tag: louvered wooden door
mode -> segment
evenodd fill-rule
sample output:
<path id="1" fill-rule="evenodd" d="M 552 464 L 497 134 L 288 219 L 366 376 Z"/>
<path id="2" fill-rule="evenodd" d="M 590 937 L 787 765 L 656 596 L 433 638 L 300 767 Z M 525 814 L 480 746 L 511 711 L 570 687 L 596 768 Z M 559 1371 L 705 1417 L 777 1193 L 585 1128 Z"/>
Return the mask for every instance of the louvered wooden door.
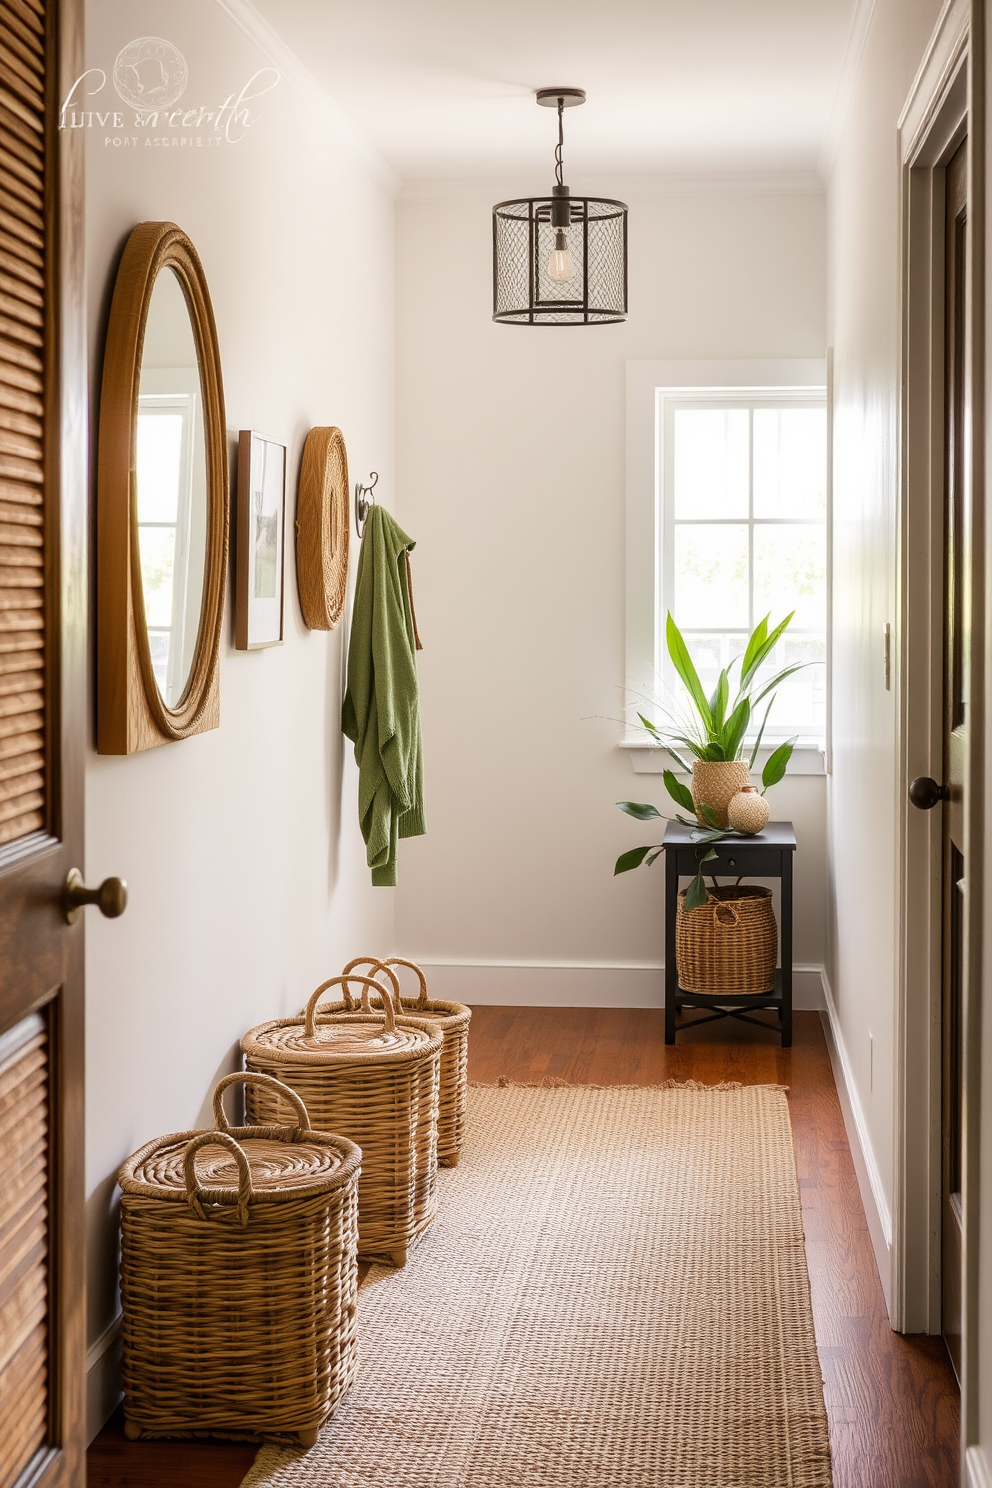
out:
<path id="1" fill-rule="evenodd" d="M 86 480 L 85 330 L 82 312 L 81 174 L 78 137 L 58 131 L 58 105 L 82 70 L 79 0 L 0 0 L 0 1488 L 84 1483 L 83 1056 L 83 926 L 67 924 L 60 899 L 68 868 L 82 864 L 82 763 L 85 744 Z"/>

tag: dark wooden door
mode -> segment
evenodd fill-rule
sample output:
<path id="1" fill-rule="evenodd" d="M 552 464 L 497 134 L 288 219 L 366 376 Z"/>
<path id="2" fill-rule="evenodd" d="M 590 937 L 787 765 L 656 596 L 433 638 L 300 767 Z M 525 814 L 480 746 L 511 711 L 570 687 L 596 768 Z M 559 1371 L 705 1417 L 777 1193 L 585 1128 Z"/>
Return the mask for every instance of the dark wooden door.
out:
<path id="1" fill-rule="evenodd" d="M 68 869 L 82 862 L 86 593 L 86 419 L 79 142 L 58 129 L 59 100 L 82 70 L 79 0 L 0 0 L 0 1488 L 23 1482 L 50 1488 L 84 1482 L 83 1047 L 83 928 L 68 925 L 61 905 Z"/>
<path id="2" fill-rule="evenodd" d="M 968 141 L 964 141 L 947 167 L 945 203 L 945 564 L 944 579 L 945 609 L 943 679 L 944 725 L 944 782 L 950 792 L 943 808 L 943 912 L 941 1022 L 941 1199 L 942 1331 L 956 1372 L 960 1379 L 963 1275 L 962 1262 L 963 975 L 964 928 L 963 901 L 966 867 L 964 852 L 965 775 L 968 717 L 965 654 L 966 574 L 970 509 L 964 449 L 967 425 L 967 386 L 965 348 L 968 302 L 966 266 Z"/>

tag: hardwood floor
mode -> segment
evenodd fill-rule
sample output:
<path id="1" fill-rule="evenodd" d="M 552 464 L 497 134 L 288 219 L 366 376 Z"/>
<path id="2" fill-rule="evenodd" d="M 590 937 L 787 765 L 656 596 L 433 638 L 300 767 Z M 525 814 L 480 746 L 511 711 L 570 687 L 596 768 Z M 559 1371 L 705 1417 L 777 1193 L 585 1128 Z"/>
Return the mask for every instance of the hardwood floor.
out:
<path id="1" fill-rule="evenodd" d="M 681 1034 L 673 1049 L 663 1043 L 663 1013 L 653 1010 L 481 1008 L 475 1009 L 470 1046 L 470 1078 L 486 1083 L 498 1080 L 540 1081 L 547 1077 L 594 1084 L 654 1084 L 669 1078 L 787 1084 L 804 1216 L 814 1312 L 833 1447 L 835 1488 L 952 1488 L 958 1481 L 959 1394 L 941 1339 L 897 1336 L 890 1331 L 819 1016 L 814 1013 L 797 1013 L 794 1048 L 784 1051 L 761 1029 L 723 1021 Z M 127 1442 L 117 1417 L 95 1439 L 88 1454 L 88 1488 L 237 1488 L 254 1459 L 254 1447 L 223 1443 Z"/>

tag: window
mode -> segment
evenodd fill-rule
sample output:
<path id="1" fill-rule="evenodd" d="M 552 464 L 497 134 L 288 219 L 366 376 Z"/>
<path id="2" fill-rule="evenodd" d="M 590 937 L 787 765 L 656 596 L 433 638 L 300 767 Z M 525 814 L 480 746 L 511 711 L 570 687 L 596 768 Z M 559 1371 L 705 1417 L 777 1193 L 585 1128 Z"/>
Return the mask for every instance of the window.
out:
<path id="1" fill-rule="evenodd" d="M 713 690 L 720 670 L 742 652 L 749 630 L 768 611 L 776 622 L 795 609 L 795 618 L 767 665 L 767 674 L 803 662 L 816 662 L 783 683 L 765 734 L 765 745 L 796 735 L 799 741 L 794 766 L 802 773 L 823 771 L 829 719 L 828 652 L 828 577 L 829 571 L 826 364 L 821 361 L 630 362 L 627 366 L 627 698 L 645 699 L 639 709 L 660 718 L 662 705 L 680 693 L 664 644 L 665 615 L 670 608 L 687 640 L 707 690 Z M 631 709 L 624 747 L 633 748 L 635 770 L 658 770 Z"/>
<path id="2" fill-rule="evenodd" d="M 657 422 L 661 520 L 659 524 L 661 589 L 658 625 L 670 608 L 687 641 L 707 692 L 714 690 L 720 670 L 742 654 L 750 630 L 769 611 L 774 624 L 795 610 L 791 625 L 763 669 L 768 678 L 786 667 L 813 662 L 783 683 L 768 722 L 766 739 L 794 736 L 822 741 L 826 725 L 826 666 L 827 576 L 826 408 L 824 399 L 780 390 L 756 394 L 738 390 L 717 390 L 704 394 L 661 394 Z M 662 671 L 668 690 L 676 684 L 666 665 Z M 664 657 L 663 630 L 656 649 Z"/>

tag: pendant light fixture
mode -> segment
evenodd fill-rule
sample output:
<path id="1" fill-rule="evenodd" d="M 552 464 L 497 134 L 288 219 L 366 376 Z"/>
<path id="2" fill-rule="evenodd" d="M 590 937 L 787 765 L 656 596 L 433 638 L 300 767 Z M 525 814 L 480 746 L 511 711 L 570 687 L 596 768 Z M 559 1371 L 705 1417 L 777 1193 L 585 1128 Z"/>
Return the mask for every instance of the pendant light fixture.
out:
<path id="1" fill-rule="evenodd" d="M 625 320 L 627 312 L 627 205 L 606 198 L 572 197 L 563 180 L 563 109 L 585 103 L 585 90 L 563 87 L 539 89 L 535 99 L 540 106 L 558 109 L 558 143 L 555 152 L 555 183 L 550 196 L 503 201 L 493 208 L 493 319 L 506 324 L 545 325 L 602 324 Z"/>

